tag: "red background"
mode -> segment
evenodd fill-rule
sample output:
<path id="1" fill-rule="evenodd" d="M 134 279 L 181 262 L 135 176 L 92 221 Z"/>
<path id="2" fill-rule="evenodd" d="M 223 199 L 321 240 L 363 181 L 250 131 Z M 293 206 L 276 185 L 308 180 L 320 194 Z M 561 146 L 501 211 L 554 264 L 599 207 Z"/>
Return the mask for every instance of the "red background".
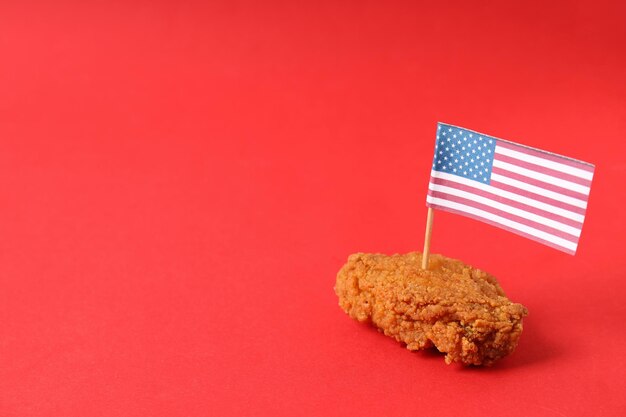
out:
<path id="1" fill-rule="evenodd" d="M 626 107 L 626 11 L 623 5 L 601 2 L 429 3 L 392 1 L 252 2 L 20 2 L 0 5 L 0 414 L 4 416 L 101 416 L 240 415 L 307 416 L 505 415 L 560 416 L 619 415 L 626 408 L 624 206 Z M 421 250 L 426 213 L 425 199 L 437 121 L 444 121 L 595 163 L 597 168 L 578 255 L 573 257 L 498 229 L 454 215 L 436 213 L 432 251 L 465 260 L 496 275 L 509 296 L 530 309 L 518 351 L 489 370 L 446 366 L 439 353 L 412 353 L 367 326 L 352 321 L 339 309 L 333 287 L 336 273 L 351 252 L 366 251 L 392 253 Z"/>

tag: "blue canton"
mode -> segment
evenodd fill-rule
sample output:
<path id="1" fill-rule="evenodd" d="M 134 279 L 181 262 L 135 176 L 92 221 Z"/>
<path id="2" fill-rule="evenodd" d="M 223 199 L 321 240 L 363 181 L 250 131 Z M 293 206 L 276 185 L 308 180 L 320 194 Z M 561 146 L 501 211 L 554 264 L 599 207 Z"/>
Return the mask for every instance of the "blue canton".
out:
<path id="1" fill-rule="evenodd" d="M 433 170 L 459 176 L 485 184 L 490 184 L 494 153 L 497 139 L 492 137 L 461 128 L 441 123 L 438 123 L 437 134 L 433 164 Z"/>

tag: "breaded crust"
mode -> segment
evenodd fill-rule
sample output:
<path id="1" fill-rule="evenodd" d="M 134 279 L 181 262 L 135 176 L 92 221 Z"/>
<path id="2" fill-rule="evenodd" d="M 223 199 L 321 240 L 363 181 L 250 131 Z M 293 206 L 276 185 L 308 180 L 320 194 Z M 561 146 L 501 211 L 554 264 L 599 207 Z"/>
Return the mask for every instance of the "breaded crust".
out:
<path id="1" fill-rule="evenodd" d="M 428 271 L 421 268 L 422 253 L 413 252 L 404 255 L 352 254 L 337 275 L 335 291 L 339 298 L 339 304 L 345 312 L 358 321 L 371 323 L 387 335 L 405 344 L 409 350 L 420 350 L 434 346 L 441 352 L 446 352 L 445 363 L 460 362 L 465 365 L 489 365 L 512 352 L 516 347 L 522 331 L 522 318 L 527 315 L 527 309 L 520 304 L 512 303 L 506 296 L 494 277 L 459 261 L 439 255 L 430 255 Z"/>

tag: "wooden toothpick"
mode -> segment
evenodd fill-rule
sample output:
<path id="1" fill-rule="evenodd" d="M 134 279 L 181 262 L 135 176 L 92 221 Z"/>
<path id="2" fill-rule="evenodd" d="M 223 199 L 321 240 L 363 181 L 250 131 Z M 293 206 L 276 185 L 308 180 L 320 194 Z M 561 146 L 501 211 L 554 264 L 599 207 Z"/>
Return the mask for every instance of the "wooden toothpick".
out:
<path id="1" fill-rule="evenodd" d="M 428 264 L 430 248 L 430 244 L 432 232 L 432 228 L 434 213 L 433 207 L 429 207 L 428 209 L 426 226 L 424 246 L 422 262 L 421 269 L 428 269 Z"/>

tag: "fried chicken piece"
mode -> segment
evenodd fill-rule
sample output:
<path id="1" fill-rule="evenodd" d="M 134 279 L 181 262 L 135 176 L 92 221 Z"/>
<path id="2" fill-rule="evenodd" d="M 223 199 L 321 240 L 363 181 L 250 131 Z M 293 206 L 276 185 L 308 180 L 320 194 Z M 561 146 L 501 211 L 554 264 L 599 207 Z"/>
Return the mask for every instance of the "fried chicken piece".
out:
<path id="1" fill-rule="evenodd" d="M 403 255 L 353 254 L 338 273 L 335 288 L 341 308 L 354 319 L 363 322 L 370 322 L 386 335 L 406 344 L 408 350 L 420 350 L 434 346 L 441 352 L 446 353 L 445 363 L 460 362 L 465 365 L 488 365 L 512 352 L 515 348 L 522 331 L 522 318 L 527 315 L 527 309 L 520 304 L 512 303 L 506 296 L 494 277 L 459 261 L 439 255 L 430 255 L 428 271 L 421 269 L 422 253 L 414 252 Z"/>

